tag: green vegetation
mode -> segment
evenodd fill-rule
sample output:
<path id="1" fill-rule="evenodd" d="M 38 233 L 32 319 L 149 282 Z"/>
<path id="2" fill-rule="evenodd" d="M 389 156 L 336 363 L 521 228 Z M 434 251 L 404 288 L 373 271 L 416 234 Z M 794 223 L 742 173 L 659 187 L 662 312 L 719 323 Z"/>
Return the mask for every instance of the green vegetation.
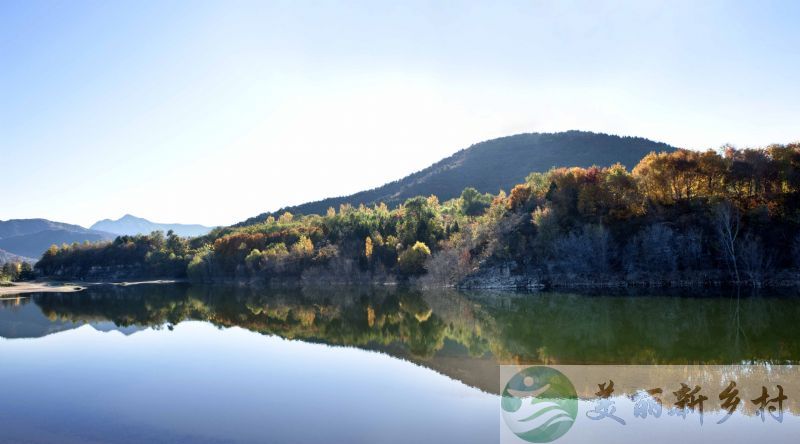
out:
<path id="1" fill-rule="evenodd" d="M 32 265 L 28 262 L 5 262 L 0 269 L 0 283 L 5 283 L 19 281 L 24 281 L 33 279 L 35 276 Z"/>
<path id="2" fill-rule="evenodd" d="M 248 225 L 213 230 L 210 234 L 188 240 L 169 234 L 166 238 L 157 232 L 147 236 L 123 236 L 110 243 L 51 247 L 36 266 L 45 275 L 77 277 L 120 275 L 189 277 L 194 280 L 212 281 L 230 279 L 281 280 L 316 282 L 379 282 L 410 279 L 437 285 L 457 285 L 484 273 L 532 277 L 539 281 L 597 283 L 622 281 L 653 284 L 677 282 L 746 282 L 757 285 L 796 280 L 800 251 L 800 144 L 756 149 L 697 152 L 684 150 L 648 154 L 629 172 L 624 166 L 555 168 L 546 173 L 533 173 L 506 193 L 488 196 L 468 188 L 454 198 L 441 203 L 436 196 L 411 198 L 391 210 L 386 204 L 355 207 L 345 204 L 322 215 L 294 215 L 288 212 Z"/>
<path id="3" fill-rule="evenodd" d="M 64 244 L 60 247 L 53 245 L 46 251 L 36 265 L 36 270 L 46 276 L 63 278 L 114 277 L 126 278 L 133 277 L 181 277 L 185 276 L 188 261 L 194 256 L 198 254 L 196 249 L 189 253 L 189 242 L 169 231 L 166 236 L 157 230 L 149 235 L 121 236 L 110 242 Z"/>

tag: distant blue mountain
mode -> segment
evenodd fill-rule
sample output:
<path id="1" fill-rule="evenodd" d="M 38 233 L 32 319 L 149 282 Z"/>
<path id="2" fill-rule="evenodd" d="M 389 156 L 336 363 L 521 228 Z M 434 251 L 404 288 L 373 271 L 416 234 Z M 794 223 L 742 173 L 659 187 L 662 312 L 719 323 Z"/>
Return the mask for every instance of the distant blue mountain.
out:
<path id="1" fill-rule="evenodd" d="M 33 258 L 29 258 L 13 254 L 4 250 L 0 249 L 0 265 L 1 265 L 7 262 L 17 263 L 18 262 L 26 262 L 33 263 L 37 261 Z"/>
<path id="2" fill-rule="evenodd" d="M 44 219 L 14 219 L 0 222 L 0 249 L 12 255 L 38 259 L 52 245 L 70 244 L 76 242 L 81 243 L 85 241 L 93 242 L 112 239 L 117 236 L 111 233 L 88 229 L 75 225 L 52 221 Z"/>
<path id="3" fill-rule="evenodd" d="M 125 235 L 148 234 L 154 231 L 162 231 L 167 232 L 171 230 L 177 235 L 190 237 L 203 235 L 208 233 L 213 228 L 195 224 L 156 223 L 143 218 L 137 217 L 127 214 L 121 218 L 116 220 L 105 219 L 97 222 L 89 228 L 93 230 L 113 233 L 119 235 Z"/>

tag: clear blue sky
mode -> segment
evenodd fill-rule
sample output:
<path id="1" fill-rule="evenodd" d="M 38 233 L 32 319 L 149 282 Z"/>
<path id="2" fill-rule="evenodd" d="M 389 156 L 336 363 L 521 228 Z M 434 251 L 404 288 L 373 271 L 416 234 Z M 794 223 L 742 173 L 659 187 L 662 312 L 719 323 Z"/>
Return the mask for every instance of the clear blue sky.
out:
<path id="1" fill-rule="evenodd" d="M 518 2 L 416 1 L 77 1 L 1 0 L 0 5 L 0 169 L 2 176 L 0 219 L 36 217 L 89 225 L 98 219 L 132 213 L 155 221 L 227 224 L 285 205 L 362 190 L 406 175 L 475 142 L 512 133 L 580 129 L 646 137 L 689 148 L 716 148 L 723 144 L 756 146 L 800 140 L 800 1 L 522 1 Z"/>

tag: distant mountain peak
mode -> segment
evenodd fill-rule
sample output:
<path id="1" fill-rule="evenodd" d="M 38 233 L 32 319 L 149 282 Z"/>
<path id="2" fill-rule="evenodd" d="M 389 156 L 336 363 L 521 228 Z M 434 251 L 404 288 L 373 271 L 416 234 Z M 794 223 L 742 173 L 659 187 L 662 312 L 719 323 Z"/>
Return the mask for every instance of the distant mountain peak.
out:
<path id="1" fill-rule="evenodd" d="M 213 228 L 195 224 L 157 223 L 128 213 L 116 220 L 106 219 L 101 220 L 92 225 L 91 229 L 104 231 L 120 235 L 125 235 L 148 234 L 154 231 L 162 231 L 167 232 L 171 230 L 178 235 L 191 237 L 203 235 L 209 232 Z"/>

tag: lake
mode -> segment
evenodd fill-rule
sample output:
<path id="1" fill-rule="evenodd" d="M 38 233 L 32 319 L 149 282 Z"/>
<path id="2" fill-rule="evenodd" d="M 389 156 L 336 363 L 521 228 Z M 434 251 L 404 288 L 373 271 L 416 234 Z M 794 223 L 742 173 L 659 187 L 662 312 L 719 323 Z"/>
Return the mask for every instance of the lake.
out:
<path id="1" fill-rule="evenodd" d="M 171 284 L 159 285 L 101 286 L 71 294 L 36 294 L 0 300 L 0 442 L 53 443 L 402 443 L 463 443 L 528 442 L 507 431 L 501 398 L 513 384 L 504 387 L 505 373 L 531 364 L 566 374 L 577 394 L 573 428 L 559 442 L 621 442 L 650 433 L 649 442 L 669 442 L 678 437 L 688 442 L 795 442 L 800 433 L 796 364 L 800 364 L 800 300 L 792 295 L 702 290 L 618 294 L 457 292 L 452 290 L 422 291 L 397 288 L 259 289 Z M 664 406 L 664 415 L 645 419 L 634 416 L 637 389 L 650 389 L 657 381 L 664 382 L 663 397 L 671 396 L 685 381 L 701 381 L 707 394 L 704 423 L 700 424 L 696 406 L 683 417 Z M 730 421 L 716 424 L 726 416 L 718 395 L 730 380 L 737 380 L 741 401 Z M 760 411 L 749 391 L 768 387 L 771 400 L 779 383 L 785 391 L 778 420 L 777 400 Z M 615 403 L 617 420 L 596 421 L 592 410 L 602 398 Z M 605 397 L 593 393 L 601 382 L 614 380 L 617 390 Z"/>

